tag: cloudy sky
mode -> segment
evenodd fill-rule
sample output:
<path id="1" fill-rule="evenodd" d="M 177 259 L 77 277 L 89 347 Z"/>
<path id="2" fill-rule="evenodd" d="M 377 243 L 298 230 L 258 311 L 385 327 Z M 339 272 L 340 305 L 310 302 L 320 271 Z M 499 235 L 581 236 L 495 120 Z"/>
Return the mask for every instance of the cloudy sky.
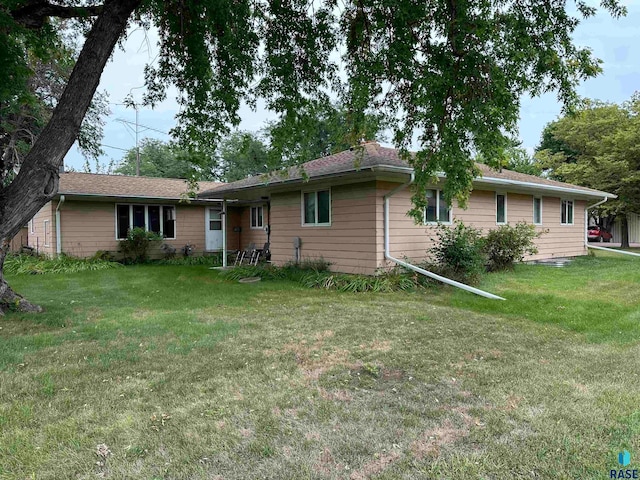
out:
<path id="1" fill-rule="evenodd" d="M 582 84 L 579 88 L 579 94 L 585 97 L 619 103 L 629 98 L 640 86 L 640 1 L 628 0 L 628 15 L 623 19 L 615 20 L 605 13 L 600 13 L 595 17 L 583 22 L 576 31 L 574 37 L 577 45 L 590 47 L 596 56 L 602 60 L 604 72 L 598 77 Z M 143 66 L 153 60 L 157 53 L 153 38 L 149 38 L 145 32 L 139 30 L 131 33 L 126 43 L 124 51 L 118 50 L 104 71 L 99 89 L 108 92 L 112 114 L 106 119 L 105 134 L 103 142 L 105 154 L 100 160 L 101 164 L 121 160 L 125 150 L 135 146 L 135 138 L 132 124 L 135 120 L 135 111 L 119 105 L 130 92 L 136 100 L 142 99 Z M 558 117 L 562 108 L 554 95 L 550 94 L 536 98 L 523 98 L 519 128 L 522 145 L 531 151 L 538 144 L 543 127 Z M 178 108 L 171 97 L 155 109 L 141 108 L 139 112 L 140 138 L 151 137 L 165 140 L 169 138 L 167 133 L 175 125 L 174 116 Z M 263 110 L 253 111 L 247 108 L 241 111 L 241 129 L 256 131 L 264 126 L 265 121 L 275 118 L 272 113 Z M 74 146 L 65 158 L 65 164 L 79 170 L 85 161 Z"/>

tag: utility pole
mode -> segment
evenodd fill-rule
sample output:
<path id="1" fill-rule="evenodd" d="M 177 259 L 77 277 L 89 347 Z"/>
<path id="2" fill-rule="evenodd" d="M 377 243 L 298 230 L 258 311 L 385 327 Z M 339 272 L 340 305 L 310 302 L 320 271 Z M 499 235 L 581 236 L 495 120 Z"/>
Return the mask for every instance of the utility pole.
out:
<path id="1" fill-rule="evenodd" d="M 139 138 L 139 109 L 137 103 L 133 103 L 135 109 L 136 115 L 135 130 L 136 152 L 136 176 L 140 176 L 140 161 Z"/>

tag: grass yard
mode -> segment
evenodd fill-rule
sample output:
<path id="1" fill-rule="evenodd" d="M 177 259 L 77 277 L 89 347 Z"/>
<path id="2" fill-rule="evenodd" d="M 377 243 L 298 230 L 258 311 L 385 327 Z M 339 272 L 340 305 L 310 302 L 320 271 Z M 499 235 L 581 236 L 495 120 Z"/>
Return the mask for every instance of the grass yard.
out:
<path id="1" fill-rule="evenodd" d="M 265 281 L 255 284 L 231 283 L 206 267 L 148 266 L 63 275 L 13 276 L 12 285 L 48 310 L 41 315 L 10 315 L 0 319 L 0 479 L 334 479 L 495 479 L 504 478 L 603 479 L 617 466 L 617 452 L 630 450 L 633 469 L 640 456 L 640 259 L 603 256 L 584 258 L 563 269 L 521 265 L 514 273 L 490 275 L 481 287 L 507 297 L 507 302 L 491 301 L 448 289 L 392 294 L 352 294 L 304 289 L 287 281 Z"/>

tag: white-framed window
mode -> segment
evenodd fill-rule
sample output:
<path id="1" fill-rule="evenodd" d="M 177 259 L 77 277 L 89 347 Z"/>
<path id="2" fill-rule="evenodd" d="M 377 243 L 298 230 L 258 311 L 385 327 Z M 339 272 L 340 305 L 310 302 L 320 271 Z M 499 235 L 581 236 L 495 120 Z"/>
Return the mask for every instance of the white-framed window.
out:
<path id="1" fill-rule="evenodd" d="M 542 225 L 542 198 L 540 197 L 533 197 L 533 223 L 536 225 Z"/>
<path id="2" fill-rule="evenodd" d="M 321 190 L 302 192 L 302 226 L 330 226 L 331 222 L 331 193 L 329 188 L 324 190 Z"/>
<path id="3" fill-rule="evenodd" d="M 496 224 L 507 224 L 507 198 L 506 194 L 496 193 Z"/>
<path id="4" fill-rule="evenodd" d="M 253 206 L 250 210 L 250 227 L 253 229 L 262 229 L 264 225 L 264 217 L 263 219 L 264 211 L 264 206 Z"/>
<path id="5" fill-rule="evenodd" d="M 451 220 L 452 211 L 450 205 L 445 200 L 443 191 L 438 189 L 426 189 L 427 205 L 424 214 L 424 224 L 445 223 L 451 223 L 452 219 Z"/>
<path id="6" fill-rule="evenodd" d="M 45 220 L 43 221 L 44 239 L 44 246 L 46 247 L 50 246 L 50 227 L 49 229 L 50 222 L 49 220 Z"/>
<path id="7" fill-rule="evenodd" d="M 574 200 L 561 200 L 561 225 L 574 225 Z"/>
<path id="8" fill-rule="evenodd" d="M 176 239 L 176 219 L 175 206 L 150 205 L 132 204 L 116 204 L 116 239 L 120 240 L 126 238 L 129 230 L 137 227 L 142 228 L 148 231 L 160 234 L 165 238 L 170 239 Z"/>
<path id="9" fill-rule="evenodd" d="M 30 233 L 34 234 L 35 232 L 35 222 L 33 218 L 29 221 L 29 229 Z"/>

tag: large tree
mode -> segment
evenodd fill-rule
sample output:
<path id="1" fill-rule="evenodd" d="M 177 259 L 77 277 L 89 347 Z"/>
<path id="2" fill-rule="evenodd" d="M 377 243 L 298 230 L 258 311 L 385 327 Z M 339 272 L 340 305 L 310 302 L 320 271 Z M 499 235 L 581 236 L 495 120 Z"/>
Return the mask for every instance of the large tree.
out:
<path id="1" fill-rule="evenodd" d="M 218 168 L 217 159 L 212 155 L 208 155 L 198 152 L 191 152 L 171 142 L 166 142 L 156 139 L 146 138 L 141 141 L 139 149 L 133 148 L 127 151 L 121 161 L 115 169 L 115 173 L 126 175 L 136 175 L 139 155 L 139 174 L 143 176 L 171 178 L 179 178 L 197 180 L 214 180 L 218 175 Z"/>
<path id="2" fill-rule="evenodd" d="M 525 0 L 510 2 L 487 0 L 362 0 L 338 3 L 333 0 L 143 0 L 0 0 L 0 63 L 3 67 L 0 103 L 10 101 L 23 92 L 32 73 L 28 66 L 27 50 L 45 58 L 60 34 L 52 25 L 51 18 L 77 18 L 79 31 L 87 30 L 85 43 L 53 115 L 24 159 L 18 176 L 0 190 L 0 273 L 11 237 L 56 193 L 59 180 L 58 169 L 76 137 L 107 61 L 132 21 L 143 26 L 153 25 L 159 30 L 160 50 L 157 63 L 147 68 L 148 101 L 152 103 L 165 97 L 168 85 L 177 86 L 181 108 L 174 133 L 186 143 L 206 146 L 231 124 L 238 123 L 238 109 L 243 101 L 253 105 L 260 96 L 268 108 L 279 113 L 292 130 L 298 128 L 297 113 L 328 102 L 331 90 L 337 90 L 348 110 L 353 139 L 362 134 L 367 110 L 385 113 L 394 133 L 394 139 L 416 170 L 413 214 L 418 216 L 425 202 L 425 186 L 436 171 L 445 171 L 448 177 L 446 196 L 466 200 L 475 172 L 471 157 L 476 150 L 491 160 L 508 144 L 506 134 L 515 130 L 521 95 L 526 92 L 535 95 L 554 89 L 566 104 L 575 99 L 575 86 L 580 80 L 597 74 L 600 67 L 588 49 L 575 47 L 570 36 L 582 18 L 594 15 L 597 10 L 582 0 L 567 5 L 566 0 Z M 0 302 L 26 309 L 34 307 L 14 293 L 0 275 Z M 616 16 L 625 13 L 618 0 L 602 0 L 602 6 Z M 416 156 L 407 155 L 415 135 L 421 145 Z M 345 85 L 339 66 L 344 65 Z"/>
<path id="3" fill-rule="evenodd" d="M 631 100 L 619 105 L 588 100 L 575 112 L 549 124 L 545 127 L 541 142 L 535 155 L 540 165 L 551 178 L 617 194 L 617 199 L 609 201 L 598 208 L 597 212 L 602 227 L 609 229 L 617 217 L 622 221 L 622 245 L 628 247 L 627 213 L 640 212 L 640 98 L 636 94 Z"/>

